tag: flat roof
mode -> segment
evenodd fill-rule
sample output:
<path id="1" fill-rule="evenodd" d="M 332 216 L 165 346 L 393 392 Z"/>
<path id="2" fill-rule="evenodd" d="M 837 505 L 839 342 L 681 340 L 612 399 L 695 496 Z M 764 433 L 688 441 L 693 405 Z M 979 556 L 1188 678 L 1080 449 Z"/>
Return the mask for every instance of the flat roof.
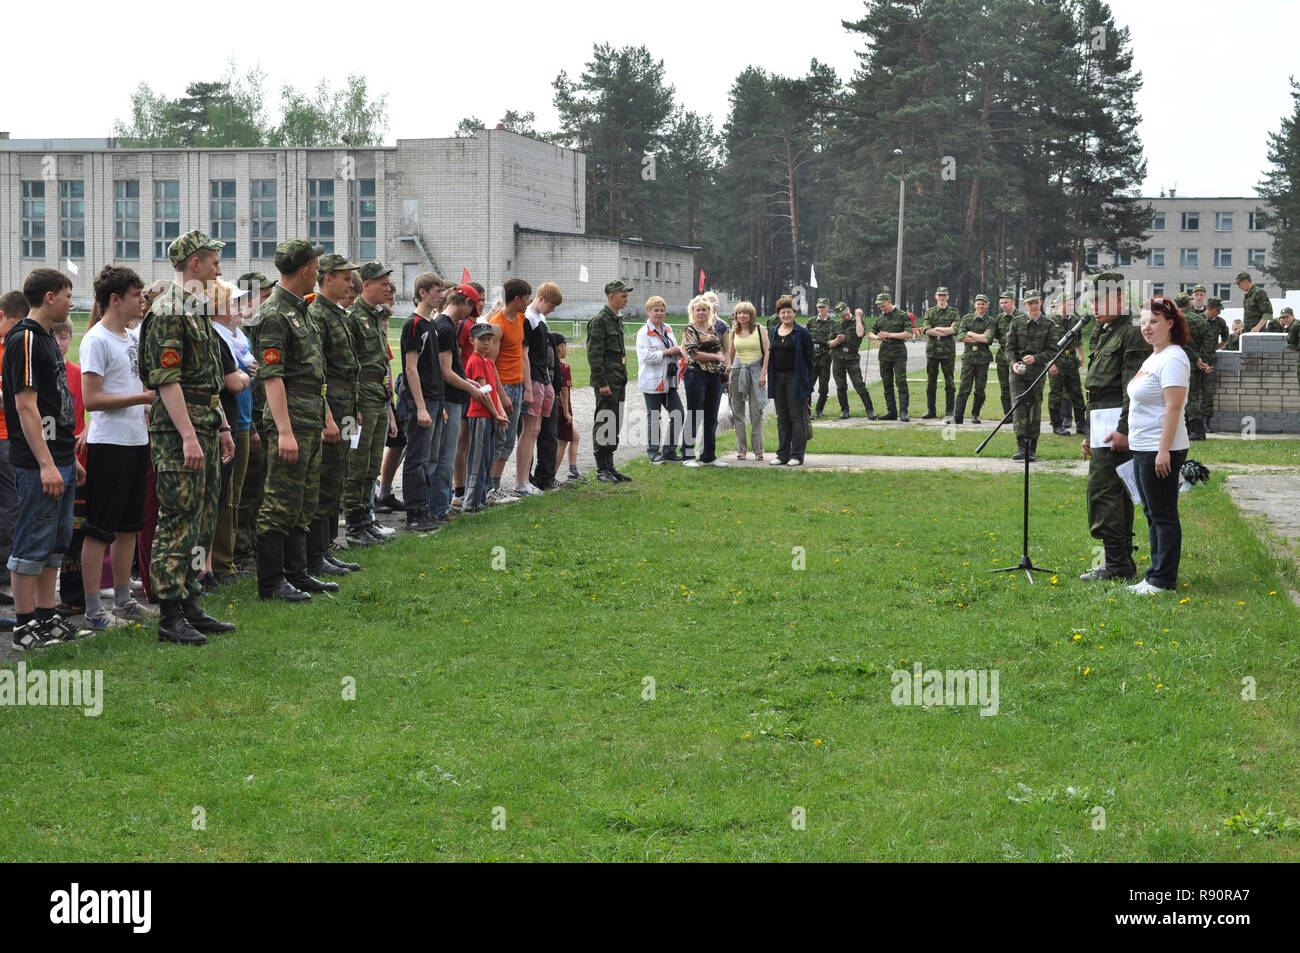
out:
<path id="1" fill-rule="evenodd" d="M 571 238 L 580 238 L 603 241 L 617 241 L 621 243 L 663 248 L 675 250 L 693 252 L 700 251 L 703 246 L 689 246 L 649 241 L 637 238 L 619 237 L 570 232 L 563 232 L 526 227 L 516 224 L 515 229 L 516 233 L 534 234 L 547 236 Z"/>

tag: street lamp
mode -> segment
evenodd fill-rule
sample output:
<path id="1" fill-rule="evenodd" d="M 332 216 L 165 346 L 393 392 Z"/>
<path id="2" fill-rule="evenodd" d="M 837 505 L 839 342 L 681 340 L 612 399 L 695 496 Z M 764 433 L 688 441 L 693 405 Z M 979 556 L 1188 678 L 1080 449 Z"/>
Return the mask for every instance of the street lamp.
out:
<path id="1" fill-rule="evenodd" d="M 893 149 L 894 154 L 900 158 L 900 180 L 897 241 L 895 281 L 893 300 L 899 307 L 903 307 L 901 296 L 901 282 L 902 268 L 905 179 L 903 153 L 901 149 Z"/>

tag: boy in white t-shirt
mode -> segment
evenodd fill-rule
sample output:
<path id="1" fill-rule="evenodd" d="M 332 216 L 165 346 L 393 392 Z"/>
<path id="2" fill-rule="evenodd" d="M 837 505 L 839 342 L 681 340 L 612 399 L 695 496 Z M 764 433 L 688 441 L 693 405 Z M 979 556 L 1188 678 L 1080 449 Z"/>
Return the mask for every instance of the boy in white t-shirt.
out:
<path id="1" fill-rule="evenodd" d="M 103 318 L 87 330 L 80 347 L 83 399 L 91 418 L 87 435 L 87 476 L 82 565 L 87 568 L 85 620 L 90 629 L 105 630 L 156 614 L 131 596 L 130 577 L 137 533 L 142 529 L 145 488 L 149 462 L 149 442 L 146 407 L 153 402 L 154 392 L 144 388 L 137 371 L 138 333 L 127 330 L 128 324 L 139 317 L 143 282 L 132 269 L 106 265 L 94 282 L 94 294 Z M 106 548 L 110 548 L 115 604 L 112 612 L 103 608 L 97 583 Z"/>

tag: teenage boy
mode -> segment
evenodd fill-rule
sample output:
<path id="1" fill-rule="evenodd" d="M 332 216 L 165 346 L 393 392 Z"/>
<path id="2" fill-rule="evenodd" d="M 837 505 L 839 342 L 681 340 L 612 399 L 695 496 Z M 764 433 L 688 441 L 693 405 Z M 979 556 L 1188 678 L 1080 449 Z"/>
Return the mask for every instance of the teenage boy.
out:
<path id="1" fill-rule="evenodd" d="M 555 394 L 550 371 L 550 353 L 546 318 L 563 300 L 557 284 L 546 282 L 540 286 L 534 299 L 525 309 L 524 345 L 523 352 L 528 365 L 527 376 L 530 382 L 523 401 L 523 428 L 519 438 L 515 461 L 516 477 L 515 494 L 522 496 L 539 494 L 541 490 L 529 480 L 532 461 L 544 419 L 549 419 L 552 413 Z M 553 439 L 546 451 L 553 454 L 555 445 Z"/>
<path id="2" fill-rule="evenodd" d="M 9 591 L 10 575 L 7 564 L 11 550 L 14 526 L 17 515 L 17 499 L 13 471 L 10 462 L 9 440 L 4 413 L 0 409 L 0 585 L 5 591 L 0 594 L 0 604 L 12 605 L 13 599 Z M 29 314 L 29 307 L 22 291 L 12 291 L 0 296 L 0 360 L 3 356 L 3 341 L 11 329 Z M 0 375 L 0 398 L 3 393 L 3 379 Z"/>
<path id="3" fill-rule="evenodd" d="M 487 409 L 490 402 L 467 377 L 458 340 L 458 326 L 465 321 L 471 321 L 479 316 L 481 299 L 479 292 L 468 283 L 447 290 L 442 309 L 433 323 L 445 392 L 444 408 L 447 419 L 431 450 L 434 463 L 429 505 L 431 517 L 438 522 L 446 522 L 453 518 L 452 508 L 454 468 L 464 418 L 471 402 L 476 401 Z"/>
<path id="4" fill-rule="evenodd" d="M 432 519 L 433 505 L 431 486 L 436 462 L 432 457 L 432 447 L 439 443 L 442 430 L 449 417 L 444 407 L 445 391 L 437 337 L 431 318 L 435 304 L 442 301 L 441 281 L 432 272 L 417 276 L 414 291 L 416 309 L 402 326 L 399 346 L 402 362 L 403 378 L 398 397 L 398 418 L 404 421 L 406 430 L 406 448 L 403 466 L 403 499 L 406 511 L 406 529 L 418 532 L 430 532 L 439 529 L 441 524 Z M 379 497 L 381 503 L 391 491 L 391 485 L 381 485 Z"/>
<path id="5" fill-rule="evenodd" d="M 18 625 L 12 634 L 15 650 L 34 650 L 52 642 L 73 640 L 83 635 L 55 611 L 55 589 L 60 565 L 71 540 L 75 487 L 84 482 L 85 474 L 74 455 L 74 402 L 68 387 L 64 362 L 50 328 L 67 318 L 71 305 L 71 280 L 54 269 L 37 268 L 27 276 L 23 291 L 31 312 L 7 334 L 3 360 L 4 406 L 17 493 L 18 509 L 12 551 L 6 566 L 10 569 Z"/>
<path id="6" fill-rule="evenodd" d="M 525 402 L 532 399 L 531 367 L 525 333 L 527 322 L 524 312 L 528 304 L 532 289 L 524 279 L 510 278 L 503 285 L 503 308 L 489 319 L 491 323 L 501 328 L 498 354 L 496 358 L 497 369 L 505 395 L 503 403 L 509 420 L 505 433 L 496 442 L 496 457 L 491 470 L 491 495 L 494 502 L 519 499 L 519 495 L 501 489 L 500 484 L 505 465 L 514 449 L 519 421 Z"/>
<path id="7" fill-rule="evenodd" d="M 79 352 L 82 368 L 83 399 L 90 416 L 86 453 L 86 505 L 80 561 L 90 584 L 85 586 L 85 622 L 90 629 L 105 630 L 156 615 L 131 597 L 130 576 L 137 534 L 143 527 L 144 496 L 149 464 L 149 441 L 145 408 L 151 404 L 156 394 L 142 385 L 137 372 L 138 336 L 127 327 L 139 314 L 143 282 L 133 269 L 110 265 L 104 267 L 94 282 L 94 294 L 102 319 L 85 333 Z M 110 550 L 115 606 L 111 612 L 102 606 L 99 585 L 105 550 Z"/>
<path id="8" fill-rule="evenodd" d="M 499 433 L 508 428 L 509 419 L 501 402 L 501 387 L 492 356 L 497 332 L 490 323 L 480 322 L 472 326 L 471 335 L 474 351 L 466 365 L 466 377 L 476 385 L 485 396 L 491 396 L 493 402 L 490 409 L 477 400 L 470 404 L 467 414 L 470 445 L 467 467 L 468 476 L 464 504 L 465 513 L 482 512 L 488 501 L 487 486 L 494 454 L 494 432 Z"/>

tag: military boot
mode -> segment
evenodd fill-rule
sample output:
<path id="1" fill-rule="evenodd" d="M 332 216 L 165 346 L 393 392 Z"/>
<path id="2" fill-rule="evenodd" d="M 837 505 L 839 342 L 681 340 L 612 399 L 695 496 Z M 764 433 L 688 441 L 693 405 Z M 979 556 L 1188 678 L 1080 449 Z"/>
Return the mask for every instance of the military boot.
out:
<path id="1" fill-rule="evenodd" d="M 259 535 L 257 543 L 257 569 L 259 597 L 263 599 L 280 599 L 292 602 L 310 601 L 311 596 L 295 587 L 287 581 L 284 575 L 284 567 L 286 536 L 266 533 Z"/>
<path id="2" fill-rule="evenodd" d="M 307 530 L 296 527 L 289 535 L 284 547 L 284 578 L 297 589 L 305 593 L 336 592 L 340 590 L 337 583 L 319 580 L 310 575 L 307 570 Z"/>
<path id="3" fill-rule="evenodd" d="M 370 516 L 367 510 L 359 510 L 347 515 L 346 526 L 346 540 L 350 546 L 368 546 L 376 544 L 378 541 L 367 529 L 370 522 Z"/>
<path id="4" fill-rule="evenodd" d="M 1039 438 L 1029 438 L 1027 442 L 1029 447 L 1027 449 L 1028 457 L 1029 462 L 1036 462 L 1036 446 Z"/>
<path id="5" fill-rule="evenodd" d="M 841 411 L 839 418 L 842 420 L 851 418 L 847 395 L 847 391 L 838 391 L 837 398 Z"/>
<path id="6" fill-rule="evenodd" d="M 825 392 L 821 392 L 818 399 L 815 410 L 815 419 L 821 419 L 823 416 L 823 412 L 829 395 Z"/>
<path id="7" fill-rule="evenodd" d="M 158 642 L 168 642 L 187 645 L 205 645 L 207 641 L 206 636 L 194 628 L 186 619 L 179 600 L 160 600 L 160 614 L 158 628 Z"/>
<path id="8" fill-rule="evenodd" d="M 1017 437 L 1018 450 L 1010 459 L 1022 461 L 1026 459 L 1027 451 L 1027 445 L 1028 441 L 1022 437 Z"/>
<path id="9" fill-rule="evenodd" d="M 317 519 L 312 522 L 307 531 L 307 571 L 313 575 L 346 575 L 350 571 L 335 565 L 327 559 L 328 544 L 326 519 Z"/>
<path id="10" fill-rule="evenodd" d="M 189 596 L 181 602 L 182 610 L 185 618 L 192 627 L 201 633 L 210 634 L 229 633 L 237 630 L 237 626 L 233 623 L 223 622 L 209 615 L 201 606 L 197 596 Z"/>
<path id="11" fill-rule="evenodd" d="M 1101 566 L 1080 575 L 1082 581 L 1097 581 L 1111 579 L 1131 579 L 1137 574 L 1136 565 L 1133 559 L 1131 543 L 1120 539 L 1111 538 L 1103 540 L 1104 560 Z"/>
<path id="12" fill-rule="evenodd" d="M 878 419 L 875 413 L 872 401 L 868 391 L 864 390 L 859 392 L 859 396 L 863 403 L 866 415 L 869 420 L 874 420 Z"/>

